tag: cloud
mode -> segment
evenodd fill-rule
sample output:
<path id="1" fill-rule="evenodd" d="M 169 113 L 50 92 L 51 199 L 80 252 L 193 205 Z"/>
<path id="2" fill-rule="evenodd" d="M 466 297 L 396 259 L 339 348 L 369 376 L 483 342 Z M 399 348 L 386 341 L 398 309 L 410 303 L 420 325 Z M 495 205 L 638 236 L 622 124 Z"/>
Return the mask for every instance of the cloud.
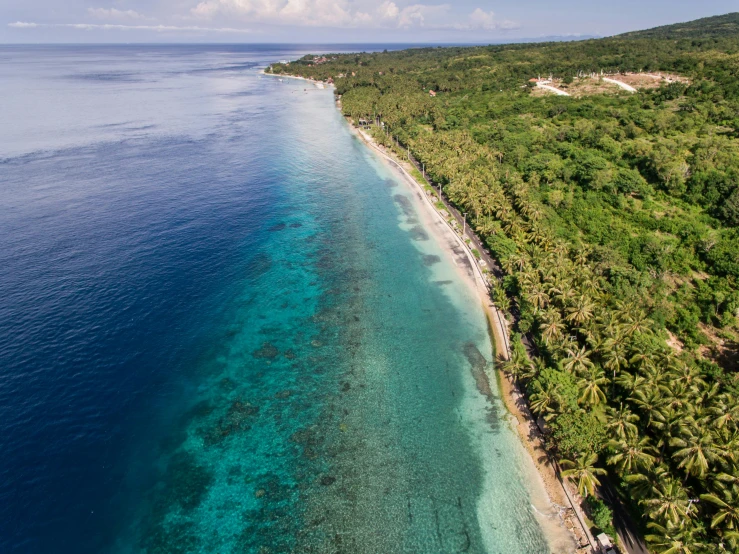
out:
<path id="1" fill-rule="evenodd" d="M 456 22 L 426 25 L 430 28 L 463 31 L 486 31 L 505 30 L 520 29 L 520 24 L 509 20 L 499 20 L 492 11 L 486 12 L 480 8 L 476 8 L 468 17 L 467 22 Z"/>
<path id="2" fill-rule="evenodd" d="M 133 10 L 119 10 L 115 8 L 88 8 L 88 13 L 94 17 L 101 19 L 138 20 L 146 19 L 143 15 Z"/>
<path id="3" fill-rule="evenodd" d="M 397 27 L 406 28 L 415 27 L 434 26 L 434 21 L 438 20 L 442 16 L 448 13 L 451 7 L 447 4 L 433 6 L 421 4 L 415 4 L 410 6 L 400 9 L 395 19 Z"/>
<path id="4" fill-rule="evenodd" d="M 367 26 L 385 28 L 405 28 L 431 26 L 437 21 L 441 22 L 451 9 L 449 4 L 435 5 L 415 4 L 400 8 L 393 0 L 384 0 L 375 10 L 364 11 L 354 10 L 348 0 L 203 0 L 190 11 L 192 17 L 200 19 L 211 19 L 217 16 L 234 17 L 247 21 L 304 26 L 348 27 Z"/>
<path id="5" fill-rule="evenodd" d="M 448 4 L 431 5 L 420 3 L 404 5 L 404 0 L 384 0 L 380 3 L 368 0 L 197 0 L 197 5 L 188 11 L 190 15 L 178 18 L 196 24 L 187 26 L 155 25 L 144 25 L 147 18 L 133 10 L 121 10 L 114 8 L 88 8 L 88 14 L 99 19 L 121 21 L 117 23 L 88 24 L 84 23 L 42 24 L 23 22 L 11 23 L 12 28 L 29 28 L 38 26 L 75 28 L 79 29 L 144 30 L 160 32 L 181 31 L 232 33 L 247 33 L 251 31 L 214 25 L 200 26 L 197 22 L 228 22 L 263 23 L 277 25 L 342 28 L 364 28 L 404 30 L 415 29 L 467 32 L 485 32 L 518 28 L 518 24 L 505 20 L 500 20 L 493 12 L 477 8 L 466 16 Z"/>
<path id="6" fill-rule="evenodd" d="M 385 0 L 377 9 L 378 16 L 382 19 L 396 19 L 401 11 L 394 2 Z"/>
<path id="7" fill-rule="evenodd" d="M 469 16 L 469 24 L 466 28 L 483 30 L 514 29 L 519 28 L 518 24 L 512 21 L 504 20 L 499 22 L 492 11 L 486 12 L 480 8 L 476 8 Z"/>
<path id="8" fill-rule="evenodd" d="M 329 26 L 334 27 L 355 25 L 367 20 L 368 14 L 360 12 L 352 13 L 346 0 L 204 0 L 191 10 L 191 15 L 200 18 L 209 19 L 217 15 L 234 16 L 245 20 L 271 23 L 313 26 Z"/>
<path id="9" fill-rule="evenodd" d="M 21 29 L 36 28 L 68 28 L 82 30 L 106 30 L 137 31 L 174 32 L 204 32 L 223 33 L 254 34 L 254 30 L 244 29 L 222 27 L 180 26 L 160 25 L 135 25 L 113 24 L 66 23 L 46 23 L 24 22 L 18 21 L 13 23 L 9 23 L 8 27 Z"/>
<path id="10" fill-rule="evenodd" d="M 484 12 L 481 8 L 477 8 L 469 15 L 470 26 L 473 27 L 486 30 L 491 30 L 497 28 L 497 23 L 495 19 L 494 12 Z"/>
<path id="11" fill-rule="evenodd" d="M 400 29 L 423 28 L 434 30 L 480 31 L 502 30 L 518 28 L 516 23 L 505 20 L 499 21 L 492 11 L 487 12 L 480 8 L 475 9 L 468 17 L 466 21 L 454 21 L 455 15 L 450 4 L 433 5 L 418 3 L 400 7 L 394 0 L 385 0 L 373 10 L 364 12 L 353 10 L 349 0 L 202 0 L 191 11 L 191 16 L 197 19 L 211 19 L 218 16 L 235 17 L 245 21 L 250 21 L 302 26 L 353 27 L 361 26 Z"/>

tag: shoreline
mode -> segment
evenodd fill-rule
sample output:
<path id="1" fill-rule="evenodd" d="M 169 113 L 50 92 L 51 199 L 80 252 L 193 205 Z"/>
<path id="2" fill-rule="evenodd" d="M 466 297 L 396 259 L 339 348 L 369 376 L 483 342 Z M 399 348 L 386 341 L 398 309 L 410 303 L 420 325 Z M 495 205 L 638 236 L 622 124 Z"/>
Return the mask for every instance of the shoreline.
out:
<path id="1" fill-rule="evenodd" d="M 544 516 L 533 502 L 538 500 L 541 508 L 541 498 L 532 498 L 532 503 L 543 532 L 555 554 L 562 553 L 565 544 L 571 545 L 569 551 L 583 554 L 592 552 L 593 538 L 584 522 L 582 511 L 558 473 L 544 446 L 543 437 L 517 384 L 512 383 L 497 366 L 486 372 L 486 378 L 497 383 L 501 401 L 509 415 L 507 417 L 523 448 L 530 459 L 539 487 L 529 482 L 529 488 L 532 495 L 543 492 L 547 505 L 559 513 L 559 524 L 555 524 Z M 335 103 L 350 132 L 365 144 L 409 189 L 417 203 L 423 206 L 422 211 L 425 222 L 437 237 L 439 245 L 449 254 L 461 277 L 473 294 L 477 294 L 487 321 L 495 358 L 507 360 L 509 356 L 509 323 L 491 300 L 489 290 L 490 283 L 483 273 L 485 262 L 475 257 L 470 246 L 466 241 L 471 236 L 478 238 L 470 231 L 463 233 L 444 217 L 453 215 L 445 208 L 443 213 L 435 204 L 439 196 L 430 192 L 410 174 L 416 167 L 409 162 L 401 159 L 393 152 L 378 144 L 362 129 L 356 126 L 351 118 L 342 114 L 340 98 Z M 299 76 L 267 73 L 261 69 L 260 74 L 275 77 L 297 79 L 309 82 L 320 89 L 334 88 L 333 84 L 317 81 Z"/>
<path id="2" fill-rule="evenodd" d="M 267 73 L 264 68 L 259 70 L 258 74 L 266 76 L 273 77 L 281 79 L 286 78 L 306 81 L 317 87 L 315 88 L 322 89 L 333 88 L 334 84 L 330 84 L 323 81 L 319 81 L 312 79 L 300 76 L 285 74 Z"/>
<path id="3" fill-rule="evenodd" d="M 410 174 L 411 164 L 398 159 L 394 153 L 379 145 L 366 133 L 354 125 L 350 118 L 345 117 L 350 132 L 358 138 L 407 185 L 423 208 L 425 223 L 430 223 L 439 243 L 451 256 L 463 280 L 479 298 L 488 324 L 488 328 L 495 355 L 507 360 L 508 322 L 502 317 L 490 298 L 487 283 L 482 268 L 465 241 L 434 204 L 437 197 L 429 192 Z M 485 376 L 497 382 L 501 400 L 509 414 L 509 419 L 521 444 L 530 458 L 549 506 L 559 512 L 560 525 L 552 525 L 551 521 L 538 520 L 551 546 L 561 545 L 568 540 L 578 549 L 572 552 L 590 552 L 588 541 L 575 517 L 563 484 L 559 479 L 555 470 L 550 463 L 548 454 L 544 448 L 541 434 L 521 394 L 499 369 L 495 368 Z M 456 262 L 462 251 L 469 267 L 467 271 Z M 534 483 L 529 483 L 531 494 L 536 493 Z M 449 238 L 452 234 L 457 244 L 451 244 Z M 538 500 L 532 497 L 532 502 Z"/>

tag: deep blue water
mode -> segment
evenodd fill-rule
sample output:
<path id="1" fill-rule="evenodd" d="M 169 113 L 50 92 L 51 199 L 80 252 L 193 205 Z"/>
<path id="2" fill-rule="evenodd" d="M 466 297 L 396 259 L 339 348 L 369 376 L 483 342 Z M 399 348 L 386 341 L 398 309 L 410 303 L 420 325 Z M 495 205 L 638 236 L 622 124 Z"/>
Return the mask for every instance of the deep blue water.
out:
<path id="1" fill-rule="evenodd" d="M 121 46 L 113 47 L 0 47 L 0 392 L 0 551 L 31 553 L 151 552 L 545 552 L 549 550 L 531 509 L 521 448 L 502 417 L 500 403 L 479 393 L 474 378 L 492 358 L 484 317 L 447 257 L 423 229 L 408 199 L 413 196 L 351 135 L 334 106 L 331 92 L 259 75 L 259 68 L 278 59 L 297 57 L 318 47 Z"/>

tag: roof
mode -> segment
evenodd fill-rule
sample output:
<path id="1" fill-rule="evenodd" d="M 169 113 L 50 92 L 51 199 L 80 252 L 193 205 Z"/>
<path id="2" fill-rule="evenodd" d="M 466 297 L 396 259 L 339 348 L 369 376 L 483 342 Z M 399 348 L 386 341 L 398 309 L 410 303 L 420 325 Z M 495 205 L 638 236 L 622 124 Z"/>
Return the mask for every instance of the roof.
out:
<path id="1" fill-rule="evenodd" d="M 601 533 L 596 537 L 598 541 L 604 548 L 608 548 L 612 546 L 612 545 L 609 538 L 605 533 Z"/>

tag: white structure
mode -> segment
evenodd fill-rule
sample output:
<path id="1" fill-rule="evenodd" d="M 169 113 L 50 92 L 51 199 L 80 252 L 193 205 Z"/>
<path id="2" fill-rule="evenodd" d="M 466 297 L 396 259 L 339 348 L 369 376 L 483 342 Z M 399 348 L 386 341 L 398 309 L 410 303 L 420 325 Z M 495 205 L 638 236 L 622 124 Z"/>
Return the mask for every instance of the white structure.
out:
<path id="1" fill-rule="evenodd" d="M 605 533 L 600 533 L 596 538 L 600 548 L 600 552 L 603 554 L 617 554 L 609 538 Z"/>

